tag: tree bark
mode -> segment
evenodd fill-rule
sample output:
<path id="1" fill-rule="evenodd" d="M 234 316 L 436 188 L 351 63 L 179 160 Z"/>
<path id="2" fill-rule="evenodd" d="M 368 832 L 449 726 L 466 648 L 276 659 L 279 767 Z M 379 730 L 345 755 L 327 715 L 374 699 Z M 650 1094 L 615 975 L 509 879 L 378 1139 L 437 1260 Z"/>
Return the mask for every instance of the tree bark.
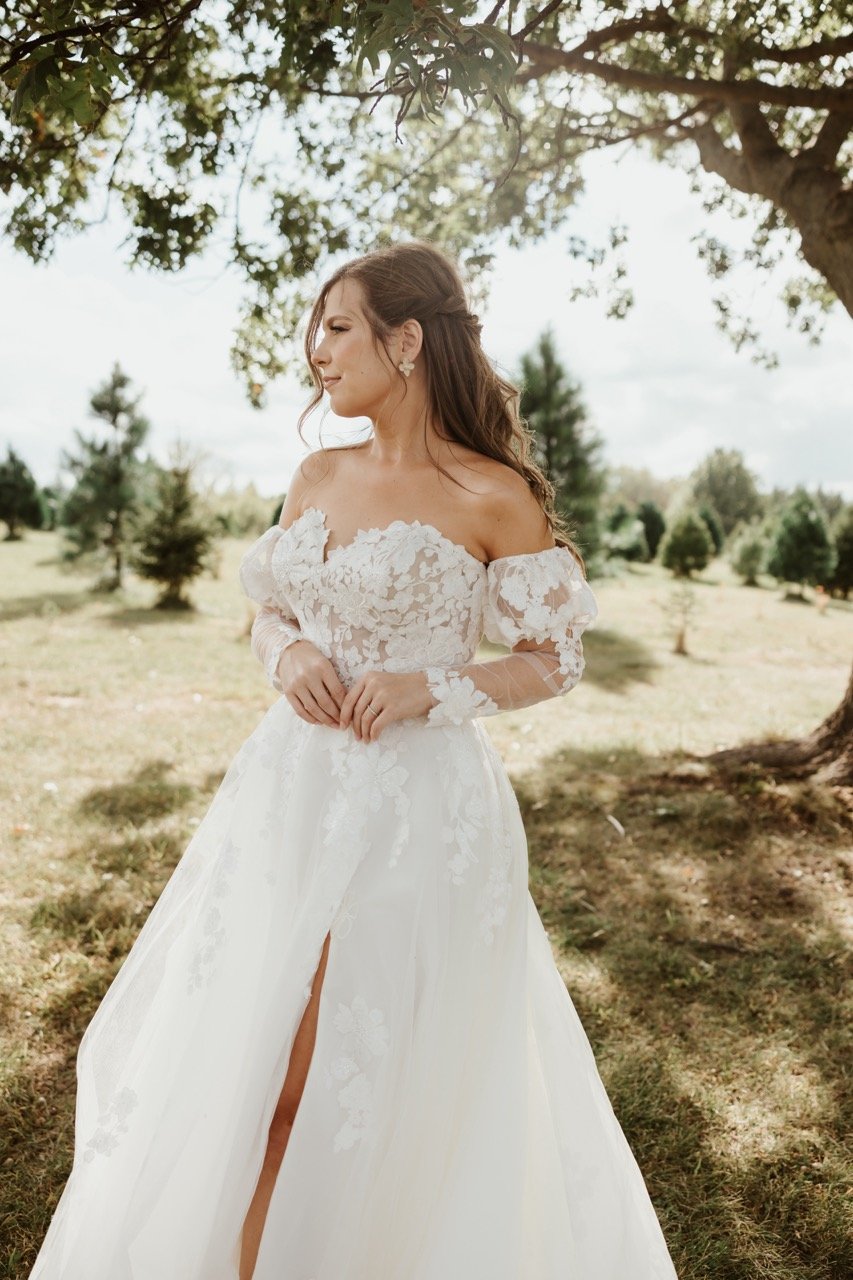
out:
<path id="1" fill-rule="evenodd" d="M 838 707 L 806 738 L 769 743 L 754 743 L 715 752 L 704 758 L 710 763 L 723 768 L 749 763 L 755 763 L 782 775 L 792 777 L 805 777 L 814 776 L 816 780 L 844 787 L 853 787 L 853 668 L 844 697 Z"/>
<path id="2" fill-rule="evenodd" d="M 728 110 L 740 141 L 740 150 L 725 144 L 710 119 L 687 130 L 698 147 L 702 166 L 742 192 L 763 197 L 785 213 L 800 234 L 802 256 L 828 282 L 848 312 L 853 316 L 853 195 L 835 164 L 836 155 L 853 128 L 853 114 L 849 111 L 830 113 L 814 144 L 793 156 L 780 146 L 760 108 L 753 104 L 729 104 Z"/>

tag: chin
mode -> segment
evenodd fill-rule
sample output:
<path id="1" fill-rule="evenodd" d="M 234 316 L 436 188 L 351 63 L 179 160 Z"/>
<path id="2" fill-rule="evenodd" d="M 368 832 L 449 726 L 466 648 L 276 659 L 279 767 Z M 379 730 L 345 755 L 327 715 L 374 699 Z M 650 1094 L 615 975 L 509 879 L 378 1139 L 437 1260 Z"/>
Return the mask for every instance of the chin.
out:
<path id="1" fill-rule="evenodd" d="M 366 408 L 353 403 L 345 397 L 339 397 L 330 394 L 329 399 L 332 410 L 336 416 L 349 419 L 369 416 Z"/>

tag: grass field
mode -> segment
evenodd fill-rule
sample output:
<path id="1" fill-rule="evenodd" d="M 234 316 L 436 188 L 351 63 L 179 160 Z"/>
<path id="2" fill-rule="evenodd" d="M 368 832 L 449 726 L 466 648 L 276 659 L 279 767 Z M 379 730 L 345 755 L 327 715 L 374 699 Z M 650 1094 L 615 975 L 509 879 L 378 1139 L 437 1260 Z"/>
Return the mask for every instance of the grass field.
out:
<path id="1" fill-rule="evenodd" d="M 693 757 L 755 737 L 797 735 L 813 727 L 842 697 L 853 649 L 853 606 L 834 601 L 822 617 L 812 605 L 783 601 L 775 587 L 743 588 L 716 562 L 696 584 L 697 613 L 688 633 L 689 657 L 674 656 L 665 611 L 672 581 L 653 565 L 595 584 L 601 618 L 586 639 L 587 673 L 570 696 L 484 721 L 510 771 L 529 835 L 532 891 L 596 1054 L 605 1084 L 646 1178 L 682 1280 L 838 1280 L 853 1274 L 848 1171 L 842 1143 L 851 1130 L 844 1069 L 851 1061 L 844 979 L 850 949 L 853 817 L 842 795 L 806 783 L 778 784 L 751 766 L 722 781 Z M 118 599 L 90 594 L 88 580 L 59 568 L 53 534 L 0 545 L 0 628 L 2 948 L 0 952 L 0 1185 L 0 1278 L 19 1280 L 27 1274 L 71 1163 L 75 1053 L 79 1038 L 217 788 L 228 762 L 274 698 L 248 648 L 252 606 L 240 593 L 235 572 L 246 543 L 224 543 L 220 576 L 196 583 L 197 613 L 165 616 L 151 610 L 153 588 L 133 579 Z"/>

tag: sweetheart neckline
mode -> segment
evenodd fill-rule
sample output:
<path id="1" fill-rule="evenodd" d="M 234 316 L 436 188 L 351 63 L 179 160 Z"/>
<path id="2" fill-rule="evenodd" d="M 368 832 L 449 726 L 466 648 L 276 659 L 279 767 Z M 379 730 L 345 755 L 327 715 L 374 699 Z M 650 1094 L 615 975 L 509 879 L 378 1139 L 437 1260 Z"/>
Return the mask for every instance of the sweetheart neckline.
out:
<path id="1" fill-rule="evenodd" d="M 320 563 L 325 566 L 331 563 L 332 558 L 337 553 L 353 548 L 362 538 L 372 534 L 386 533 L 397 527 L 420 527 L 431 531 L 447 546 L 461 553 L 483 570 L 487 569 L 488 565 L 470 552 L 467 547 L 450 539 L 435 526 L 415 519 L 409 520 L 397 518 L 385 526 L 366 529 L 358 529 L 351 540 L 328 549 L 322 548 L 323 558 Z M 289 528 L 291 528 L 309 512 L 314 511 L 322 517 L 322 522 L 328 538 L 330 531 L 327 523 L 328 517 L 326 512 L 320 508 L 312 505 L 304 509 Z"/>
<path id="2" fill-rule="evenodd" d="M 552 551 L 563 551 L 568 550 L 557 545 L 535 552 L 517 553 L 495 558 L 487 562 L 481 560 L 470 552 L 467 547 L 451 539 L 431 523 L 412 519 L 396 518 L 385 526 L 356 530 L 354 537 L 349 541 L 330 548 L 327 555 L 325 545 L 321 550 L 323 557 L 320 562 L 322 567 L 329 565 L 336 553 L 350 549 L 357 545 L 361 538 L 371 534 L 385 533 L 396 527 L 419 527 L 431 531 L 446 546 L 459 552 L 484 571 L 488 571 L 489 566 L 504 561 L 523 558 L 533 555 L 539 555 Z M 331 533 L 327 523 L 327 513 L 322 509 L 314 505 L 308 505 L 287 527 L 280 524 L 276 526 L 282 533 L 291 530 L 310 512 L 314 512 L 322 516 L 322 524 L 327 536 Z"/>

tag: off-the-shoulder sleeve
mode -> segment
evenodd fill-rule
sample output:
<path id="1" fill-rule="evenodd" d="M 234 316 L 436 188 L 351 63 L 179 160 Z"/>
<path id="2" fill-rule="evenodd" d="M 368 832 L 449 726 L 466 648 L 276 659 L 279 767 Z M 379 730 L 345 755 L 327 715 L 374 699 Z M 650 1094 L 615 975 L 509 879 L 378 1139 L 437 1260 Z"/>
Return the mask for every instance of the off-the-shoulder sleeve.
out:
<path id="1" fill-rule="evenodd" d="M 251 627 L 251 649 L 265 670 L 269 682 L 279 693 L 284 691 L 277 673 L 282 652 L 292 643 L 303 638 L 297 619 L 281 607 L 272 567 L 272 554 L 284 529 L 279 525 L 274 525 L 252 544 L 242 558 L 239 569 L 240 583 L 245 594 L 260 606 Z"/>
<path id="2" fill-rule="evenodd" d="M 585 668 L 581 634 L 597 617 L 599 607 L 576 559 L 567 548 L 553 547 L 541 551 L 499 558 L 488 565 L 484 629 L 486 638 L 514 650 L 503 658 L 451 667 L 427 667 L 427 686 L 435 702 L 426 715 L 429 724 L 460 724 L 467 719 L 516 709 L 569 692 L 579 681 Z"/>

